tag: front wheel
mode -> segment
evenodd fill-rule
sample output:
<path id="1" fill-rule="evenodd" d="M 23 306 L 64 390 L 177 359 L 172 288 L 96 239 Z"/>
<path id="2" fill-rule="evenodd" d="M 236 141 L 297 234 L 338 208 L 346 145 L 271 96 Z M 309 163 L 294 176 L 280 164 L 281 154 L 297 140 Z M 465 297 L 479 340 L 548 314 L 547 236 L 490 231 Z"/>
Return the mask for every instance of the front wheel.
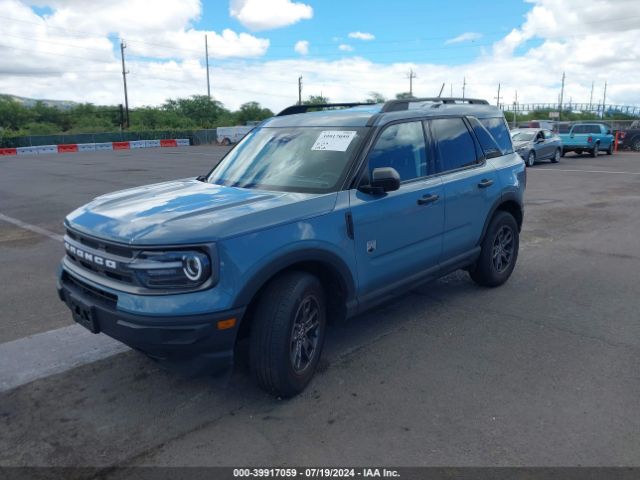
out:
<path id="1" fill-rule="evenodd" d="M 469 273 L 472 279 L 481 286 L 496 287 L 506 282 L 512 273 L 517 260 L 519 248 L 519 234 L 517 222 L 512 215 L 504 211 L 498 211 L 492 219 L 481 243 L 481 253 L 474 267 Z"/>
<path id="2" fill-rule="evenodd" d="M 294 396 L 304 390 L 314 374 L 319 360 L 324 340 L 326 325 L 326 307 L 324 291 L 318 279 L 314 276 L 304 272 L 292 271 L 284 274 L 271 281 L 261 296 L 255 312 L 250 341 L 250 360 L 251 368 L 260 386 L 269 393 L 286 398 Z"/>
<path id="3" fill-rule="evenodd" d="M 535 164 L 536 160 L 536 156 L 534 151 L 530 151 L 527 157 L 526 165 L 529 167 L 533 167 Z"/>
<path id="4" fill-rule="evenodd" d="M 556 150 L 554 153 L 554 155 L 551 160 L 552 163 L 557 163 L 559 162 L 561 157 L 561 153 L 560 149 L 556 149 Z"/>

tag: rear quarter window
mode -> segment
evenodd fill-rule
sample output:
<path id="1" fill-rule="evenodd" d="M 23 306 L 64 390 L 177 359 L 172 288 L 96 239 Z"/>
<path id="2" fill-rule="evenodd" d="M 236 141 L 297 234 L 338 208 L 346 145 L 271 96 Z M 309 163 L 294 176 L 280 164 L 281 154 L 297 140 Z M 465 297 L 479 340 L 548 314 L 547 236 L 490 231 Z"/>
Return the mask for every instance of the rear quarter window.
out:
<path id="1" fill-rule="evenodd" d="M 492 117 L 488 118 L 479 119 L 483 126 L 489 131 L 499 147 L 502 153 L 502 154 L 513 153 L 513 148 L 511 138 L 508 127 L 505 121 L 504 117 Z"/>

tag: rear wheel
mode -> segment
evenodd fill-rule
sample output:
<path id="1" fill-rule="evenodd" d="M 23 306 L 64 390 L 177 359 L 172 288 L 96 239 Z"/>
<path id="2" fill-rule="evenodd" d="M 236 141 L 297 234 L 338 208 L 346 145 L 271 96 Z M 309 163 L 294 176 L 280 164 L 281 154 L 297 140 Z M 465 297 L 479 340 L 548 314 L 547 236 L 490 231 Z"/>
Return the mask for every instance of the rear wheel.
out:
<path id="1" fill-rule="evenodd" d="M 613 155 L 614 151 L 614 142 L 611 142 L 608 149 L 607 148 L 607 152 L 606 150 L 607 155 Z"/>
<path id="2" fill-rule="evenodd" d="M 597 157 L 599 153 L 599 145 L 600 144 L 596 143 L 590 153 L 591 157 Z"/>
<path id="3" fill-rule="evenodd" d="M 481 244 L 481 252 L 474 268 L 469 272 L 472 279 L 481 286 L 494 287 L 501 285 L 507 281 L 515 267 L 519 249 L 519 235 L 517 223 L 512 215 L 504 211 L 497 211 L 492 219 Z"/>
<path id="4" fill-rule="evenodd" d="M 635 138 L 631 145 L 631 148 L 635 151 L 640 152 L 640 137 L 636 137 L 638 138 Z"/>
<path id="5" fill-rule="evenodd" d="M 260 386 L 269 393 L 284 397 L 291 397 L 301 392 L 313 377 L 319 360 L 324 340 L 326 325 L 326 306 L 323 288 L 317 278 L 305 272 L 291 271 L 272 280 L 260 298 L 255 314 L 250 341 L 250 358 L 251 368 Z"/>
<path id="6" fill-rule="evenodd" d="M 552 163 L 558 163 L 560 160 L 561 154 L 561 150 L 557 148 L 551 160 Z"/>

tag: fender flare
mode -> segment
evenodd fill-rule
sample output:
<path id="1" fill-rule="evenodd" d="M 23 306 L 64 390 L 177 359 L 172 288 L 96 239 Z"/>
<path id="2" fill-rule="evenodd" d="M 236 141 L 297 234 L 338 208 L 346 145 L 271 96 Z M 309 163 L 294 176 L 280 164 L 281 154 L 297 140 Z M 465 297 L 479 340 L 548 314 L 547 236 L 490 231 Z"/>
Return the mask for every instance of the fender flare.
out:
<path id="1" fill-rule="evenodd" d="M 482 233 L 478 242 L 478 246 L 482 243 L 490 222 L 496 212 L 501 206 L 507 202 L 513 202 L 517 204 L 520 210 L 522 215 L 524 216 L 524 207 L 521 201 L 518 197 L 515 192 L 507 192 L 502 194 L 500 198 L 494 202 L 485 220 L 483 228 Z"/>
<path id="2" fill-rule="evenodd" d="M 304 262 L 318 262 L 329 266 L 340 277 L 345 293 L 345 301 L 348 302 L 355 299 L 355 282 L 351 271 L 345 262 L 335 253 L 319 248 L 306 248 L 285 253 L 275 258 L 264 265 L 250 275 L 250 279 L 242 288 L 234 300 L 232 308 L 243 306 L 247 306 L 264 285 L 278 273 L 296 264 Z"/>

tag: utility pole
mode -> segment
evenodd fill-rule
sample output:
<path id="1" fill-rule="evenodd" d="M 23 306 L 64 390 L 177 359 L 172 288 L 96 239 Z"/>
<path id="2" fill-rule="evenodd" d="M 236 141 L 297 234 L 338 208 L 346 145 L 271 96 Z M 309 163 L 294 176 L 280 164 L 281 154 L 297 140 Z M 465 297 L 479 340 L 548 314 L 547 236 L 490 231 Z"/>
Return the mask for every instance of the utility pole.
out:
<path id="1" fill-rule="evenodd" d="M 413 97 L 413 86 L 412 88 L 414 78 L 417 78 L 417 74 L 411 69 L 409 73 L 407 75 L 408 80 L 409 78 L 410 83 L 410 87 L 409 91 L 410 97 Z"/>
<path id="2" fill-rule="evenodd" d="M 562 79 L 562 83 L 560 96 L 559 103 L 559 113 L 558 120 L 560 121 L 561 119 L 563 104 L 564 89 L 565 83 L 565 72 L 563 72 Z"/>
<path id="3" fill-rule="evenodd" d="M 450 97 L 453 97 L 453 85 L 451 82 L 450 87 Z"/>
<path id="4" fill-rule="evenodd" d="M 298 105 L 302 105 L 302 76 L 299 76 L 298 81 Z"/>
<path id="5" fill-rule="evenodd" d="M 602 113 L 601 118 L 604 118 L 605 109 L 606 101 L 607 83 L 607 81 L 605 81 L 604 86 L 603 100 L 602 107 Z"/>
<path id="6" fill-rule="evenodd" d="M 495 97 L 497 101 L 497 104 L 496 104 L 499 109 L 500 105 L 500 93 L 501 85 L 499 82 L 498 86 L 497 97 Z"/>
<path id="7" fill-rule="evenodd" d="M 211 99 L 210 82 L 209 64 L 208 49 L 208 39 L 206 33 L 205 35 L 205 57 L 206 69 L 207 89 L 207 93 L 209 100 Z"/>
<path id="8" fill-rule="evenodd" d="M 594 81 L 592 81 L 592 83 L 590 97 L 589 107 L 589 111 L 592 111 L 593 107 L 592 108 L 593 101 L 594 83 Z"/>
<path id="9" fill-rule="evenodd" d="M 130 126 L 129 115 L 128 94 L 127 87 L 126 76 L 129 72 L 125 68 L 125 62 L 124 49 L 126 48 L 126 44 L 122 40 L 120 45 L 121 51 L 122 71 L 124 87 L 125 103 L 126 129 Z"/>
<path id="10" fill-rule="evenodd" d="M 462 95 L 463 100 L 465 98 L 466 84 L 466 77 L 463 77 Z"/>

